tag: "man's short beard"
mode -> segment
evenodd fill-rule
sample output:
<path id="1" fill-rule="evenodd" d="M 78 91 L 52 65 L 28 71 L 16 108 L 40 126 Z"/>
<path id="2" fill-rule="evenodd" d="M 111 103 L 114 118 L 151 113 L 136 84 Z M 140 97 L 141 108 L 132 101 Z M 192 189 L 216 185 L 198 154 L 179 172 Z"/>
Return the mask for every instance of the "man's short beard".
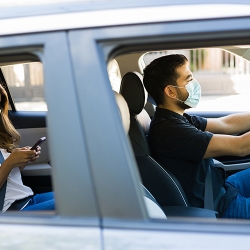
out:
<path id="1" fill-rule="evenodd" d="M 178 101 L 177 106 L 182 109 L 184 110 L 192 108 L 183 102 L 176 100 Z"/>
<path id="2" fill-rule="evenodd" d="M 181 92 L 178 88 L 176 88 L 177 90 L 178 98 L 179 100 L 177 100 L 177 106 L 180 108 L 184 110 L 188 109 L 192 108 L 183 102 L 187 99 L 187 97 L 184 101 L 185 96 L 184 98 Z M 179 101 L 180 99 L 182 101 Z"/>

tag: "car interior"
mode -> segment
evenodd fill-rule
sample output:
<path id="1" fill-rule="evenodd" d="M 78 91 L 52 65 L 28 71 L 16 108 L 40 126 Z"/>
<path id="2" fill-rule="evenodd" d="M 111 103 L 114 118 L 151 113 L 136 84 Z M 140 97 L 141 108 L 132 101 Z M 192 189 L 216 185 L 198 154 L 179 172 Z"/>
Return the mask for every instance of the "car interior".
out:
<path id="1" fill-rule="evenodd" d="M 149 130 L 150 122 L 154 114 L 155 104 L 152 98 L 148 94 L 143 85 L 143 69 L 146 65 L 142 58 L 148 53 L 153 54 L 158 54 L 154 58 L 165 55 L 166 51 L 148 52 L 143 51 L 128 54 L 120 55 L 115 58 L 116 68 L 120 71 L 116 74 L 120 79 L 120 86 L 114 85 L 113 89 L 122 95 L 126 101 L 128 105 L 130 113 L 130 125 L 129 136 L 140 175 L 142 183 L 154 197 L 157 203 L 168 217 L 196 217 L 217 218 L 218 215 L 216 211 L 204 208 L 198 208 L 190 207 L 184 192 L 180 184 L 173 174 L 165 166 L 164 168 L 152 158 L 149 147 L 147 143 L 147 135 Z M 224 168 L 229 175 L 249 167 L 249 156 L 240 158 L 238 157 L 225 157 L 227 156 L 214 159 L 216 165 Z M 244 59 L 246 64 L 246 75 L 245 84 L 249 83 L 249 67 L 250 53 L 249 46 L 237 46 L 223 47 L 219 48 L 230 57 L 234 57 L 233 62 L 234 68 L 238 68 L 235 60 L 239 58 Z M 207 118 L 223 116 L 234 112 L 229 110 L 226 111 L 217 109 L 216 111 L 208 111 L 204 112 L 198 111 L 196 115 L 202 115 Z M 226 58 L 225 61 L 231 60 L 232 64 L 232 58 Z M 169 53 L 178 53 L 178 51 L 173 51 Z M 191 114 L 196 114 L 192 109 Z M 241 110 L 236 111 L 240 112 Z"/>
<path id="2" fill-rule="evenodd" d="M 155 58 L 170 53 L 180 53 L 186 50 L 172 51 L 143 51 L 120 54 L 111 59 L 107 68 L 112 89 L 115 93 L 117 102 L 121 115 L 122 122 L 128 135 L 141 178 L 142 193 L 143 193 L 150 218 L 183 217 L 194 217 L 217 218 L 217 212 L 206 208 L 198 208 L 190 207 L 184 191 L 178 181 L 173 174 L 154 160 L 151 155 L 147 140 L 147 135 L 149 130 L 150 122 L 154 114 L 155 106 L 153 99 L 149 96 L 143 85 L 142 75 L 144 67 Z M 32 146 L 39 138 L 46 136 L 49 141 L 46 126 L 46 116 L 47 110 L 34 110 L 31 108 L 34 102 L 40 101 L 40 96 L 43 89 L 36 88 L 35 83 L 32 90 L 35 94 L 29 107 L 31 109 L 23 110 L 19 108 L 18 104 L 26 100 L 26 96 L 20 94 L 22 83 L 12 84 L 19 81 L 9 75 L 6 67 L 12 67 L 19 65 L 27 65 L 40 62 L 34 55 L 17 55 L 19 56 L 3 57 L 1 60 L 0 79 L 1 83 L 6 89 L 9 95 L 10 103 L 10 118 L 21 135 L 20 147 L 28 145 Z M 47 140 L 42 144 L 42 154 L 37 162 L 28 165 L 22 173 L 23 183 L 31 187 L 35 193 L 45 192 L 53 190 L 53 184 L 51 178 L 52 170 Z M 245 77 L 248 81 L 250 73 L 249 67 L 250 55 L 250 46 L 245 45 L 243 46 L 235 46 L 215 48 L 228 53 L 226 59 L 221 64 L 229 62 L 233 64 L 233 69 L 243 66 L 234 58 L 242 58 L 246 61 L 244 70 L 247 71 Z M 240 158 L 236 157 L 221 157 L 216 159 L 216 164 L 223 167 L 229 175 L 243 169 L 250 167 L 250 156 Z M 190 113 L 204 116 L 205 117 L 217 117 L 229 114 L 236 111 L 224 110 L 219 110 L 213 111 L 199 111 L 191 110 Z M 200 72 L 194 72 L 199 62 L 193 67 L 194 73 L 199 77 Z M 190 51 L 191 59 L 194 59 L 194 53 Z M 203 51 L 200 56 L 204 62 L 203 55 L 205 52 Z M 17 75 L 18 74 L 13 67 L 12 71 Z M 198 60 L 199 53 L 194 61 Z M 24 66 L 23 71 L 27 73 Z M 218 72 L 212 72 L 216 75 Z M 202 66 L 206 63 L 202 62 Z"/>
<path id="3" fill-rule="evenodd" d="M 167 216 L 187 216 L 216 217 L 216 212 L 206 209 L 201 209 L 190 207 L 184 191 L 183 190 L 180 184 L 171 171 L 164 168 L 152 158 L 146 137 L 148 133 L 151 119 L 144 108 L 147 101 L 148 95 L 143 85 L 142 76 L 137 72 L 128 72 L 123 76 L 121 84 L 120 93 L 125 99 L 128 105 L 130 113 L 130 124 L 129 135 L 138 167 L 143 183 L 155 198 Z M 167 190 L 166 192 L 162 192 L 162 190 Z"/>
<path id="4" fill-rule="evenodd" d="M 42 95 L 44 95 L 42 90 L 38 86 L 32 86 L 32 82 L 37 80 L 31 78 L 38 73 L 34 71 L 33 74 L 29 74 L 34 66 L 40 70 L 41 70 L 41 64 L 38 59 L 38 58 L 30 54 L 31 55 L 2 56 L 0 64 L 1 67 L 0 72 L 0 81 L 8 93 L 10 106 L 9 109 L 9 117 L 13 124 L 20 134 L 21 138 L 18 147 L 31 146 L 40 138 L 45 137 L 48 139 L 46 125 L 46 110 L 38 111 L 34 111 L 32 106 L 37 102 L 29 102 L 27 96 L 33 94 L 35 101 L 39 100 L 40 92 L 42 91 Z M 22 172 L 23 183 L 33 189 L 34 193 L 40 193 L 52 191 L 51 169 L 48 145 L 46 140 L 42 145 L 42 152 L 39 158 L 36 162 L 28 164 Z M 26 109 L 20 109 L 16 100 L 20 100 L 23 105 L 27 106 Z M 28 87 L 25 89 L 25 83 L 27 86 L 27 80 L 29 77 Z"/>

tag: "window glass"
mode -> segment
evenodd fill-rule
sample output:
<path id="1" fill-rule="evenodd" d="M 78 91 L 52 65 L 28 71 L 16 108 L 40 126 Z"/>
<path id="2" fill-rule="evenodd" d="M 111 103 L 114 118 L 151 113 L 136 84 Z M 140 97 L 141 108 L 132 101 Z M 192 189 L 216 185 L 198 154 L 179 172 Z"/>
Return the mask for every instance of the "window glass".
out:
<path id="1" fill-rule="evenodd" d="M 17 110 L 24 111 L 43 111 L 47 110 L 47 106 L 44 97 L 44 89 L 43 68 L 42 63 L 38 62 L 31 62 L 33 63 L 17 64 L 1 67 L 3 73 L 11 94 Z"/>
<path id="2" fill-rule="evenodd" d="M 181 53 L 185 55 L 189 61 L 190 69 L 193 73 L 194 76 L 200 84 L 202 89 L 202 95 L 200 103 L 194 110 L 207 111 L 248 111 L 249 107 L 245 104 L 248 102 L 250 94 L 250 62 L 242 57 L 225 50 L 216 48 L 204 48 L 206 49 L 184 50 L 172 50 L 146 53 L 143 57 L 143 60 L 140 60 L 141 66 L 143 68 L 156 58 L 169 54 Z"/>

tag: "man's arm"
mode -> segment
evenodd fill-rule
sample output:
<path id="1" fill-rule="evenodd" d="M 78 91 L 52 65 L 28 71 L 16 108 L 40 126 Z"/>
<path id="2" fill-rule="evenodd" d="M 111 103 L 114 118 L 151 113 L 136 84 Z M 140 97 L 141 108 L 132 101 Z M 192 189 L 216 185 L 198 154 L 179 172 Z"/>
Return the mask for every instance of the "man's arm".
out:
<path id="1" fill-rule="evenodd" d="M 242 133 L 248 131 L 250 131 L 250 112 L 248 112 L 244 113 L 234 114 L 219 118 L 211 118 L 207 119 L 207 122 L 206 131 L 208 131 L 215 134 L 227 134 L 229 135 Z"/>
<path id="2" fill-rule="evenodd" d="M 204 158 L 216 157 L 221 156 L 237 156 L 242 157 L 247 155 L 250 154 L 250 132 L 248 132 L 244 134 L 239 136 L 228 135 L 216 134 L 213 135 L 208 145 L 207 149 L 205 153 Z"/>

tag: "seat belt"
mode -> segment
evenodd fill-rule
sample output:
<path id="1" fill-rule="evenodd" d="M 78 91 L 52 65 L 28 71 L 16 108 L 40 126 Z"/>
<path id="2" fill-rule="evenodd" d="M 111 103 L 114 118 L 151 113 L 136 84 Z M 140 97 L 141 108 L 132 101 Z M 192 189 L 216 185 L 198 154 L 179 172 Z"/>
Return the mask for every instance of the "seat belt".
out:
<path id="1" fill-rule="evenodd" d="M 205 185 L 204 200 L 204 208 L 207 209 L 214 210 L 214 206 L 213 193 L 213 188 L 212 181 L 211 170 L 210 163 L 208 169 L 208 170 L 205 181 Z"/>
<path id="2" fill-rule="evenodd" d="M 6 193 L 7 179 L 1 188 L 0 191 L 0 211 L 2 211 L 3 206 L 4 202 L 5 194 Z M 4 158 L 0 149 L 0 164 L 2 164 L 4 162 Z"/>

